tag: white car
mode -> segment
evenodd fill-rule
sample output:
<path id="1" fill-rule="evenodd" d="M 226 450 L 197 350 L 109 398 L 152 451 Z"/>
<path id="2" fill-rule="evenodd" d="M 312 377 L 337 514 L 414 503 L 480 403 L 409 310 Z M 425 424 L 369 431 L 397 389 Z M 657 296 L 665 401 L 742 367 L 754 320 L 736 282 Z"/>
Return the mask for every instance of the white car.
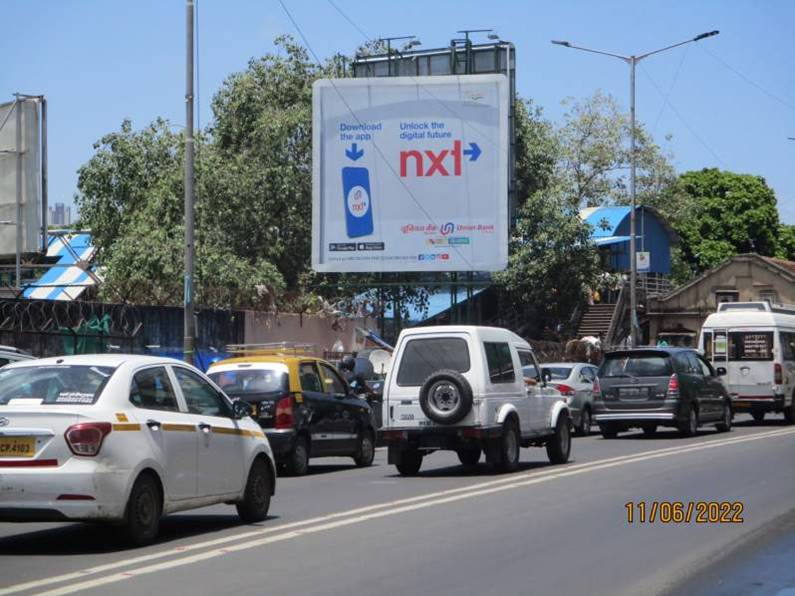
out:
<path id="1" fill-rule="evenodd" d="M 506 329 L 471 326 L 439 326 L 407 329 L 401 332 L 384 392 L 382 437 L 389 447 L 388 460 L 404 476 L 418 473 L 425 455 L 440 449 L 454 450 L 465 467 L 475 466 L 484 451 L 488 463 L 505 471 L 514 471 L 519 465 L 519 447 L 545 446 L 551 463 L 565 463 L 569 459 L 571 445 L 569 408 L 559 391 L 548 385 L 538 373 L 539 367 L 529 343 Z M 522 374 L 525 366 L 535 366 L 536 375 L 528 378 Z"/>
<path id="2" fill-rule="evenodd" d="M 589 436 L 592 424 L 593 402 L 593 387 L 599 368 L 589 363 L 558 362 L 556 363 L 541 364 L 542 374 L 548 383 L 559 390 L 570 408 L 573 424 L 578 433 L 583 436 Z"/>
<path id="3" fill-rule="evenodd" d="M 242 520 L 249 522 L 265 520 L 274 491 L 276 474 L 270 446 L 258 424 L 249 417 L 249 405 L 229 398 L 196 368 L 172 359 L 133 355 L 84 355 L 51 358 L 11 364 L 0 370 L 0 521 L 55 521 L 88 520 L 123 524 L 128 540 L 137 545 L 150 542 L 157 536 L 161 515 L 223 502 L 234 503 Z"/>

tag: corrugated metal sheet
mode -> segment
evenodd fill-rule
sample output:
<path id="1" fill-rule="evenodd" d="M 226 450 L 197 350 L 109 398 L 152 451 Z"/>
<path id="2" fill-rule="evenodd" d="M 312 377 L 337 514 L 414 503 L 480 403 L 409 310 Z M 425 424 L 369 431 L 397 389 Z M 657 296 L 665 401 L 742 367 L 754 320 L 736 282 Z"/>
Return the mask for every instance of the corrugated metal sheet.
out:
<path id="1" fill-rule="evenodd" d="M 48 246 L 47 256 L 51 258 L 58 258 L 57 262 L 40 278 L 26 287 L 23 293 L 25 298 L 50 300 L 74 300 L 88 288 L 94 286 L 95 282 L 88 272 L 78 265 L 79 261 L 90 263 L 93 259 L 97 249 L 92 245 L 90 234 L 71 234 L 62 236 L 55 236 L 50 239 Z"/>

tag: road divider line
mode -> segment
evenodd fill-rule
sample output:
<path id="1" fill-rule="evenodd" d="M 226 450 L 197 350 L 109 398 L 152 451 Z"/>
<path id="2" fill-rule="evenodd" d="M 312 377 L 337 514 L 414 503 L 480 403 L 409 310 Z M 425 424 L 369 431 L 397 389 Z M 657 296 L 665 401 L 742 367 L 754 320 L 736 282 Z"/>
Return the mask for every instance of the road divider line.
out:
<path id="1" fill-rule="evenodd" d="M 544 474 L 520 474 L 507 477 L 498 482 L 488 482 L 372 506 L 272 528 L 269 535 L 264 536 L 267 529 L 203 543 L 205 548 L 210 543 L 226 543 L 255 535 L 263 536 L 253 540 L 233 544 L 135 569 L 60 587 L 44 593 L 49 596 L 60 596 L 119 582 L 130 578 L 191 564 L 212 558 L 320 532 L 363 523 L 372 520 L 515 489 L 605 469 L 719 447 L 795 434 L 795 429 L 785 429 L 722 440 L 715 440 L 603 460 L 573 466 L 559 467 Z M 0 594 L 14 593 L 76 578 L 67 576 L 85 577 L 84 571 L 16 585 L 5 589 Z M 142 559 L 183 554 L 188 549 L 183 549 L 139 557 L 137 563 Z M 283 530 L 311 523 L 318 524 L 300 529 Z M 90 574 L 99 573 L 98 567 L 86 571 Z M 128 560 L 124 566 L 136 564 Z M 113 564 L 103 566 L 108 570 Z"/>

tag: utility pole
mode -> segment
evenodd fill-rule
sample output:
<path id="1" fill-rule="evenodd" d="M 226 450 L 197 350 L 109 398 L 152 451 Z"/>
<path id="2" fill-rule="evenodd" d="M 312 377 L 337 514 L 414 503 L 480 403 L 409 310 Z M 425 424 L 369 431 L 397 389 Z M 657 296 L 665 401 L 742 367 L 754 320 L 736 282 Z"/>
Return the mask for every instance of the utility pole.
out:
<path id="1" fill-rule="evenodd" d="M 640 338 L 637 311 L 637 268 L 636 245 L 636 143 L 635 75 L 637 63 L 650 56 L 687 44 L 699 41 L 719 34 L 719 31 L 715 30 L 700 34 L 691 39 L 661 48 L 638 56 L 634 55 L 627 56 L 599 50 L 574 45 L 567 41 L 554 40 L 550 43 L 569 48 L 608 56 L 622 60 L 630 66 L 630 87 L 631 145 L 630 192 L 631 203 L 630 222 L 630 338 L 633 347 L 638 345 Z"/>
<path id="2" fill-rule="evenodd" d="M 184 299 L 184 341 L 183 346 L 184 360 L 192 365 L 194 361 L 195 325 L 193 295 L 194 253 L 194 139 L 193 135 L 194 99 L 194 0 L 186 0 L 186 90 L 185 94 L 186 108 L 185 143 L 185 178 L 184 182 L 185 244 Z"/>

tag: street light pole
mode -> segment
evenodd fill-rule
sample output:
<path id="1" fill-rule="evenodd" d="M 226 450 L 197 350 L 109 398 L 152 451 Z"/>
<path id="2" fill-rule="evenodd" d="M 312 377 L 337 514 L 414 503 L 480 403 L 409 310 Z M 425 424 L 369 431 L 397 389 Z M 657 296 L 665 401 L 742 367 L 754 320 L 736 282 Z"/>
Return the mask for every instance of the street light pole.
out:
<path id="1" fill-rule="evenodd" d="M 194 0 L 186 0 L 186 87 L 185 98 L 186 102 L 184 191 L 185 231 L 184 312 L 184 330 L 183 357 L 186 362 L 193 364 L 194 360 L 194 344 L 195 330 L 193 292 L 194 254 L 194 138 L 193 134 L 194 88 L 193 78 L 194 74 Z"/>
<path id="2" fill-rule="evenodd" d="M 631 124 L 630 157 L 631 162 L 630 173 L 630 198 L 631 202 L 630 223 L 630 335 L 632 346 L 638 345 L 639 335 L 637 312 L 637 269 L 636 246 L 636 100 L 636 67 L 638 62 L 652 55 L 719 34 L 718 29 L 700 34 L 690 39 L 655 50 L 638 56 L 634 55 L 627 56 L 599 50 L 574 45 L 567 41 L 551 40 L 552 44 L 588 52 L 609 56 L 622 60 L 630 66 L 630 118 Z"/>

